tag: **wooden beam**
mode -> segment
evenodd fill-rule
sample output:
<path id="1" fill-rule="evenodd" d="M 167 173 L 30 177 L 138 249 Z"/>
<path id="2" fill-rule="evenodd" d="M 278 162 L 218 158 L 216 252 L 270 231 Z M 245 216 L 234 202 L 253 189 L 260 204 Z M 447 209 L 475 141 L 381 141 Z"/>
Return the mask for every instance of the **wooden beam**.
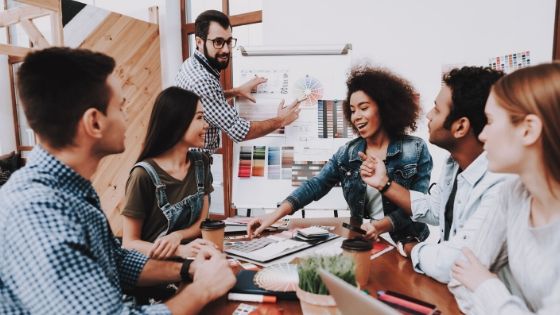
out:
<path id="1" fill-rule="evenodd" d="M 21 145 L 20 132 L 20 128 L 18 118 L 17 105 L 15 89 L 16 89 L 15 84 L 15 77 L 14 68 L 10 63 L 9 68 L 9 72 L 10 88 L 12 108 L 12 116 L 14 124 L 15 132 L 16 148 L 19 148 Z"/>
<path id="2" fill-rule="evenodd" d="M 262 10 L 231 16 L 229 17 L 232 27 L 251 24 L 262 23 Z M 187 35 L 195 33 L 195 23 L 188 23 L 182 25 L 182 31 L 186 33 Z"/>
<path id="3" fill-rule="evenodd" d="M 23 62 L 24 58 L 25 57 L 17 56 L 10 56 L 12 55 L 8 56 L 8 63 L 11 65 L 16 63 Z"/>
<path id="4" fill-rule="evenodd" d="M 261 23 L 262 21 L 262 10 L 258 11 L 255 11 L 232 16 L 230 16 L 230 22 L 232 26 L 237 26 L 251 24 Z"/>
<path id="5" fill-rule="evenodd" d="M 229 0 L 222 0 L 222 11 L 225 15 L 229 16 Z"/>
<path id="6" fill-rule="evenodd" d="M 553 60 L 560 60 L 560 0 L 557 0 L 556 3 L 555 24 L 553 43 Z"/>
<path id="7" fill-rule="evenodd" d="M 22 19 L 24 20 L 21 20 L 20 24 L 27 34 L 34 47 L 41 48 L 46 48 L 50 46 L 48 42 L 32 21 L 26 19 Z"/>
<path id="8" fill-rule="evenodd" d="M 0 42 L 0 54 L 3 54 L 11 56 L 20 57 L 25 57 L 29 52 L 34 51 L 30 48 L 22 47 L 12 45 L 2 44 Z"/>
<path id="9" fill-rule="evenodd" d="M 189 56 L 189 51 L 188 34 L 182 26 L 187 22 L 186 19 L 186 12 L 187 8 L 185 2 L 187 1 L 183 0 L 177 0 L 180 1 L 181 19 L 181 26 L 182 56 L 183 60 L 186 60 Z"/>
<path id="10" fill-rule="evenodd" d="M 54 46 L 63 46 L 64 42 L 64 37 L 62 20 L 62 16 L 61 12 L 53 12 L 50 17 L 51 21 L 52 44 Z"/>
<path id="11" fill-rule="evenodd" d="M 51 14 L 52 12 L 48 10 L 36 7 L 28 6 L 24 6 L 22 7 L 18 7 L 7 10 L 0 12 L 0 27 L 6 27 L 10 25 L 15 24 L 19 22 L 23 19 L 33 19 Z"/>
<path id="12" fill-rule="evenodd" d="M 149 21 L 150 23 L 159 25 L 159 10 L 158 6 L 152 6 L 148 8 L 149 12 Z"/>
<path id="13" fill-rule="evenodd" d="M 57 12 L 61 12 L 61 0 L 15 0 L 18 2 L 27 4 L 33 6 L 46 9 Z"/>

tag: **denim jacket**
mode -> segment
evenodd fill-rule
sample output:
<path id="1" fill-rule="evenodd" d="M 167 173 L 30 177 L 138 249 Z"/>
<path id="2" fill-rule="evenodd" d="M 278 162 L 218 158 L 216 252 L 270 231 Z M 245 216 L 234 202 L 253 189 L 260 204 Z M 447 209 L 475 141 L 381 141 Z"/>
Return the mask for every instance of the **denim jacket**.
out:
<path id="1" fill-rule="evenodd" d="M 328 193 L 336 184 L 341 183 L 343 194 L 349 206 L 352 217 L 369 219 L 369 213 L 365 208 L 366 202 L 366 185 L 360 177 L 359 170 L 361 162 L 357 152 L 365 152 L 367 142 L 362 138 L 357 138 L 347 143 L 339 149 L 325 165 L 319 174 L 305 182 L 288 196 L 285 201 L 289 202 L 295 211 L 314 201 L 318 200 Z M 406 135 L 390 141 L 385 162 L 388 178 L 408 189 L 427 193 L 432 169 L 432 159 L 425 142 L 420 138 Z M 427 238 L 430 233 L 425 223 L 413 222 L 405 212 L 383 196 L 382 198 L 384 215 L 390 218 L 394 226 L 391 236 L 395 241 L 402 240 L 410 236 L 416 237 L 421 241 Z"/>

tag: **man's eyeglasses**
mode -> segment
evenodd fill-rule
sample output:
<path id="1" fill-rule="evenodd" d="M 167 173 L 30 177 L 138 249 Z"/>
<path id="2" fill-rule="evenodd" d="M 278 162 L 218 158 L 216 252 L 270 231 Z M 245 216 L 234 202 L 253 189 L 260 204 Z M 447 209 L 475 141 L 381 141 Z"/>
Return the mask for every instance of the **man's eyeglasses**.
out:
<path id="1" fill-rule="evenodd" d="M 210 41 L 213 43 L 213 47 L 216 49 L 220 49 L 223 48 L 224 44 L 227 44 L 229 48 L 230 47 L 235 47 L 237 39 L 232 37 L 233 38 L 226 39 L 222 38 L 218 37 L 220 38 L 211 39 L 207 39 L 205 40 Z"/>

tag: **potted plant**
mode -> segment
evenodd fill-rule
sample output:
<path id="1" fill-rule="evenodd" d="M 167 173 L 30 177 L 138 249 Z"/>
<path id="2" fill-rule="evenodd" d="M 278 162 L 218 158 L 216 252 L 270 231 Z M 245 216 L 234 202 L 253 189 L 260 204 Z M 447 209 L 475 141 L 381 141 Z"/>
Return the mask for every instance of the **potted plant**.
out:
<path id="1" fill-rule="evenodd" d="M 316 313 L 317 310 L 310 312 L 306 312 L 306 309 L 313 308 L 306 304 L 322 306 L 325 314 L 335 314 L 336 310 L 336 304 L 332 296 L 330 296 L 326 287 L 322 281 L 318 273 L 319 268 L 326 270 L 350 284 L 356 286 L 354 270 L 354 263 L 351 257 L 341 256 L 312 256 L 305 258 L 299 260 L 298 269 L 298 275 L 299 279 L 298 286 L 296 290 L 297 295 L 300 300 L 304 313 Z"/>

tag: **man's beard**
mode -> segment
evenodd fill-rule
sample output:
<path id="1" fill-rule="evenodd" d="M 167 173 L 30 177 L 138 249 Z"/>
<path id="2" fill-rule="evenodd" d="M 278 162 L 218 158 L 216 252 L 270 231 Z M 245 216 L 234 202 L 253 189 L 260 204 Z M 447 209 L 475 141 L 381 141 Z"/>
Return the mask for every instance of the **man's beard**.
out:
<path id="1" fill-rule="evenodd" d="M 217 54 L 215 58 L 210 56 L 207 49 L 206 44 L 204 46 L 204 54 L 210 65 L 214 68 L 220 71 L 225 69 L 228 67 L 229 61 L 231 58 L 231 53 L 229 53 Z M 227 61 L 223 62 L 218 61 L 217 58 L 220 57 L 224 57 L 222 56 L 226 56 L 228 57 Z"/>

